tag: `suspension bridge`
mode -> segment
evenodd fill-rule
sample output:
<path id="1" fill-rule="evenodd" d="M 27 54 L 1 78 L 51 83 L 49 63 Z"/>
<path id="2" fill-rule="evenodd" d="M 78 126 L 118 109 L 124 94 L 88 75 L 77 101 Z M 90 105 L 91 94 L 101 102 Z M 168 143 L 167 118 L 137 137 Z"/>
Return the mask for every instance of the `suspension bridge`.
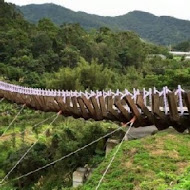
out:
<path id="1" fill-rule="evenodd" d="M 0 137 L 1 139 L 24 108 L 26 106 L 36 110 L 48 112 L 57 112 L 50 124 L 50 126 L 53 124 L 60 114 L 67 116 L 72 116 L 75 118 L 79 118 L 99 120 L 109 120 L 127 123 L 129 127 L 124 136 L 120 144 L 117 148 L 110 162 L 97 185 L 96 190 L 98 190 L 114 160 L 126 136 L 133 125 L 136 127 L 154 125 L 160 130 L 166 129 L 172 125 L 178 132 L 183 132 L 187 129 L 189 129 L 190 115 L 190 92 L 183 90 L 179 84 L 176 90 L 172 91 L 165 87 L 159 92 L 156 88 L 145 90 L 133 89 L 133 92 L 129 92 L 126 88 L 123 92 L 118 90 L 116 92 L 110 91 L 87 91 L 83 92 L 79 91 L 66 91 L 32 88 L 24 87 L 7 83 L 0 81 L 0 103 L 4 99 L 22 105 L 20 110 L 8 126 Z M 13 179 L 9 180 L 8 179 L 10 175 L 29 153 L 34 146 L 38 143 L 39 139 L 34 142 L 18 160 L 4 177 L 0 181 L 0 186 L 13 181 L 19 180 L 40 171 L 57 163 L 69 157 L 111 135 L 122 128 L 121 125 L 120 127 L 80 148 L 49 163 L 22 175 Z M 52 118 L 50 117 L 34 126 L 37 126 Z M 49 128 L 42 133 L 45 134 Z"/>
<path id="2" fill-rule="evenodd" d="M 136 119 L 134 125 L 134 127 L 155 125 L 160 130 L 168 129 L 171 125 L 179 132 L 183 132 L 189 128 L 190 116 L 190 92 L 183 90 L 179 84 L 176 90 L 172 91 L 165 87 L 160 91 L 155 88 L 149 88 L 147 91 L 145 88 L 141 90 L 137 89 L 133 89 L 133 92 L 129 92 L 126 88 L 123 92 L 118 90 L 114 92 L 110 90 L 108 91 L 67 91 L 45 89 L 31 88 L 15 85 L 0 81 L 0 98 L 4 98 L 10 101 L 18 104 L 22 104 L 33 109 L 48 112 L 61 112 L 65 116 L 72 116 L 76 118 L 93 119 L 98 121 L 103 120 L 108 120 L 128 123 L 134 116 Z"/>

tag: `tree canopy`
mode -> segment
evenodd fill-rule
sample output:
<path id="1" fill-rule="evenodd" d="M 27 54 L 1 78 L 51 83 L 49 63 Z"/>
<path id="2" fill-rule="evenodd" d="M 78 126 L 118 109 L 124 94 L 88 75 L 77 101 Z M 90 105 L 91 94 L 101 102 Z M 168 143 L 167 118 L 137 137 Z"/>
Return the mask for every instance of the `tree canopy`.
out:
<path id="1" fill-rule="evenodd" d="M 174 87 L 179 83 L 184 84 L 186 88 L 188 85 L 189 62 L 179 62 L 173 59 L 169 53 L 167 48 L 142 41 L 140 37 L 133 32 L 127 31 L 122 32 L 120 31 L 116 32 L 105 26 L 100 28 L 87 31 L 78 24 L 64 24 L 60 26 L 55 25 L 52 21 L 46 18 L 41 19 L 35 26 L 24 20 L 22 14 L 18 11 L 14 5 L 6 3 L 2 0 L 0 8 L 2 13 L 0 23 L 0 52 L 1 78 L 16 83 L 27 86 L 44 88 L 48 87 L 53 88 L 78 90 L 93 89 L 120 89 L 138 87 L 161 87 L 164 85 Z M 152 55 L 161 55 L 165 55 L 167 59 L 164 60 L 158 56 L 149 56 Z M 178 80 L 173 79 L 174 75 Z"/>

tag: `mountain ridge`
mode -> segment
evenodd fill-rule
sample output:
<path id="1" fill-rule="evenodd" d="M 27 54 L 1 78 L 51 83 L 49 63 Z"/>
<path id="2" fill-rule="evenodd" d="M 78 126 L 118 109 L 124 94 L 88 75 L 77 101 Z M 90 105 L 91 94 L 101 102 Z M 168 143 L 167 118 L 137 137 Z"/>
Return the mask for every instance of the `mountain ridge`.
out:
<path id="1" fill-rule="evenodd" d="M 190 21 L 178 19 L 174 17 L 168 16 L 156 16 L 152 13 L 140 11 L 136 10 L 137 11 L 132 11 L 123 15 L 117 16 L 101 16 L 94 14 L 90 14 L 80 11 L 76 12 L 64 7 L 50 3 L 45 4 L 33 4 L 22 6 L 16 6 L 23 14 L 25 18 L 29 21 L 33 23 L 37 23 L 41 19 L 45 17 L 50 19 L 56 24 L 60 25 L 66 23 L 79 23 L 83 27 L 87 29 L 98 28 L 105 26 L 117 30 L 131 30 L 136 32 L 142 38 L 154 43 L 164 45 L 176 44 L 183 41 L 190 39 Z"/>

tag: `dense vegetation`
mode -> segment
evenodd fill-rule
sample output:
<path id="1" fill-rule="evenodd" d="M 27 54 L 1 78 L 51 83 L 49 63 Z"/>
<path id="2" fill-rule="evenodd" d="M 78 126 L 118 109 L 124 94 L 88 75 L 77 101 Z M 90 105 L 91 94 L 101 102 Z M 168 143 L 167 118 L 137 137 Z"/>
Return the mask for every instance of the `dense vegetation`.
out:
<path id="1" fill-rule="evenodd" d="M 189 84 L 189 62 L 181 62 L 171 59 L 172 57 L 166 48 L 157 46 L 143 42 L 134 32 L 114 32 L 105 26 L 97 30 L 86 31 L 79 24 L 66 24 L 61 26 L 57 26 L 48 19 L 43 19 L 39 21 L 37 25 L 33 25 L 24 20 L 19 13 L 15 11 L 14 6 L 10 6 L 1 0 L 0 12 L 2 13 L 0 23 L 0 72 L 3 79 L 23 85 L 34 87 L 45 87 L 65 89 L 69 90 L 100 89 L 120 89 L 138 87 L 151 87 L 155 86 L 159 88 L 166 85 L 174 89 L 180 83 L 187 88 Z M 163 60 L 158 56 L 151 56 L 149 55 L 163 54 L 168 58 Z"/>
<path id="2" fill-rule="evenodd" d="M 22 189 L 27 190 L 31 189 L 51 190 L 54 188 L 68 187 L 72 185 L 72 173 L 76 167 L 83 166 L 88 163 L 90 167 L 97 167 L 98 163 L 104 159 L 104 141 L 105 139 L 98 144 L 97 143 L 60 162 L 20 180 L 10 181 L 13 179 L 49 163 L 93 141 L 106 134 L 111 130 L 117 127 L 117 125 L 110 123 L 90 121 L 85 121 L 82 119 L 75 120 L 72 118 L 65 118 L 60 115 L 54 124 L 50 125 L 56 115 L 55 113 L 44 113 L 37 111 L 33 111 L 29 109 L 25 108 L 4 136 L 0 138 L 0 180 L 4 177 L 34 142 L 38 141 L 25 158 L 12 172 L 9 177 L 10 182 L 0 187 L 1 190 L 13 190 Z M 2 134 L 14 117 L 20 108 L 19 106 L 3 101 L 0 107 L 0 135 Z M 43 121 L 48 118 L 50 119 L 40 125 L 35 125 Z"/>
<path id="3" fill-rule="evenodd" d="M 173 50 L 186 52 L 190 52 L 190 40 L 186 41 L 184 41 L 180 43 L 175 45 L 173 48 Z"/>
<path id="4" fill-rule="evenodd" d="M 75 12 L 65 8 L 57 5 L 51 4 L 36 5 L 32 4 L 32 5 L 23 6 L 18 8 L 24 15 L 27 20 L 33 23 L 37 23 L 41 19 L 45 17 L 50 19 L 56 24 L 61 25 L 64 23 L 80 23 L 83 27 L 88 29 L 93 28 L 98 28 L 104 26 L 110 27 L 115 30 L 130 30 L 134 31 L 139 34 L 142 38 L 155 43 L 160 44 L 166 45 L 175 44 L 186 40 L 190 38 L 190 33 L 189 35 L 190 27 L 190 21 L 181 20 L 172 17 L 164 16 L 158 17 L 152 14 L 144 12 L 138 11 L 131 12 L 121 16 L 111 17 L 106 17 L 88 14 L 83 12 Z"/>
<path id="5" fill-rule="evenodd" d="M 181 83 L 185 88 L 189 88 L 190 72 L 190 62 L 173 59 L 166 48 L 144 42 L 134 32 L 116 32 L 106 27 L 102 27 L 96 30 L 85 30 L 78 24 L 65 24 L 57 27 L 51 20 L 45 18 L 40 20 L 36 25 L 27 22 L 19 12 L 15 10 L 15 6 L 0 0 L 0 80 L 32 87 L 49 88 L 56 88 L 68 90 L 103 89 L 120 89 L 138 87 L 156 87 L 160 88 L 165 85 L 174 88 Z M 9 182 L 0 187 L 1 190 L 15 190 L 19 189 L 28 190 L 57 190 L 71 187 L 73 170 L 88 163 L 90 167 L 96 167 L 104 158 L 105 140 L 93 145 L 61 162 L 19 180 L 11 181 L 11 180 L 61 157 L 92 141 L 118 127 L 115 123 L 103 122 L 85 121 L 81 119 L 65 118 L 60 115 L 53 125 L 49 125 L 56 113 L 44 113 L 24 108 L 24 109 L 7 132 L 0 140 L 0 180 L 4 177 L 32 144 L 38 141 L 31 151 L 9 176 Z M 120 172 L 114 168 L 115 173 L 109 173 L 108 177 L 112 190 L 116 187 L 120 188 L 122 184 L 127 184 L 127 188 L 131 189 L 133 183 L 146 189 L 147 185 L 151 187 L 158 184 L 165 188 L 170 182 L 175 181 L 176 175 L 182 173 L 189 162 L 189 137 L 181 135 L 172 136 L 171 140 L 166 140 L 167 136 L 162 135 L 139 141 L 134 141 L 123 146 L 122 150 L 127 152 L 123 158 L 121 150 L 118 159 L 122 160 L 121 164 L 125 164 L 127 158 L 133 165 L 126 165 L 131 171 L 128 176 L 124 166 Z M 0 135 L 3 133 L 21 108 L 18 105 L 4 101 L 0 103 Z M 94 176 L 83 189 L 92 189 L 99 178 L 99 171 L 105 168 L 106 162 L 96 171 Z M 187 189 L 189 182 L 188 169 L 179 179 L 178 187 Z M 163 151 L 162 155 L 150 154 L 149 149 L 155 149 L 155 144 L 160 140 Z M 166 159 L 167 153 L 179 155 L 173 158 Z M 156 180 L 145 182 L 147 175 Z M 34 126 L 45 119 L 52 118 L 40 125 Z M 165 55 L 167 59 L 162 59 L 159 54 Z M 114 167 L 120 166 L 117 159 Z M 176 164 L 180 165 L 180 171 L 176 168 Z M 140 163 L 143 167 L 135 168 Z M 135 164 L 131 162 L 134 157 Z M 153 169 L 154 175 L 149 171 Z M 151 161 L 149 166 L 147 159 Z M 119 176 L 118 180 L 112 180 Z M 106 182 L 104 186 L 110 186 Z M 152 164 L 155 160 L 157 165 Z M 163 169 L 162 173 L 159 168 Z"/>

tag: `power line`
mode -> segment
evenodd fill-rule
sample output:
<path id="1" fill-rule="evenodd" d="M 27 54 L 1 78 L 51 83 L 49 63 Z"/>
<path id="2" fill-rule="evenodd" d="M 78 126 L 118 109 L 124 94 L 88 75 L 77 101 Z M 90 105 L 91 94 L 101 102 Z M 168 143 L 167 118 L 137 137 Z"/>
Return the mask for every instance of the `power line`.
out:
<path id="1" fill-rule="evenodd" d="M 20 110 L 11 122 L 1 135 L 0 137 L 1 139 L 4 135 L 9 129 L 17 118 L 24 108 L 26 104 L 24 104 Z"/>
<path id="2" fill-rule="evenodd" d="M 124 137 L 123 138 L 121 142 L 117 148 L 114 154 L 113 155 L 113 156 L 105 171 L 102 176 L 98 184 L 99 185 L 97 185 L 95 190 L 99 190 L 98 189 L 100 186 L 102 182 L 110 167 L 116 156 L 116 155 L 118 152 L 121 146 L 125 139 L 131 128 L 133 124 L 133 122 L 131 122 L 129 128 L 126 132 Z"/>
<path id="3" fill-rule="evenodd" d="M 39 137 L 27 150 L 22 156 L 11 169 L 6 175 L 0 182 L 1 185 L 8 177 L 17 166 L 25 157 L 30 151 L 37 143 L 39 141 Z M 58 112 L 56 116 L 50 124 L 51 126 L 53 124 L 60 114 L 62 112 Z M 47 131 L 49 128 L 45 130 L 42 134 L 44 135 Z"/>
<path id="4" fill-rule="evenodd" d="M 10 181 L 15 181 L 28 176 L 39 171 L 48 167 L 55 164 L 56 163 L 61 161 L 73 155 L 86 148 L 89 146 L 90 146 L 103 139 L 108 136 L 109 136 L 122 128 L 122 126 L 109 133 L 99 138 L 84 146 L 64 156 L 54 161 L 39 168 L 29 172 L 23 175 L 12 180 Z M 0 187 L 1 186 L 5 184 L 9 182 L 2 183 L 5 181 L 3 179 L 0 183 Z"/>

